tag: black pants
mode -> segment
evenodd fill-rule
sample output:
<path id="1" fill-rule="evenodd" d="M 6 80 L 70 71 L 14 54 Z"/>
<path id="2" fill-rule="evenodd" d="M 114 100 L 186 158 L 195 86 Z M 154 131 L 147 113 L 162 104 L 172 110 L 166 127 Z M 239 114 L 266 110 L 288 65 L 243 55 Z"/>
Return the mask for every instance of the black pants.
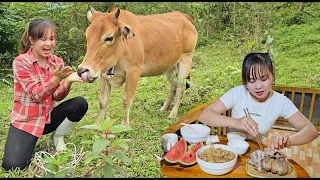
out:
<path id="1" fill-rule="evenodd" d="M 16 128 L 14 126 L 10 125 L 8 136 L 6 141 L 4 155 L 2 165 L 2 167 L 6 170 L 17 168 L 23 169 L 30 164 L 33 153 L 34 148 L 38 139 L 38 137 L 32 135 L 26 132 Z M 63 102 L 56 107 L 55 107 L 51 113 L 51 123 L 45 125 L 45 128 L 43 134 L 47 134 L 52 132 L 56 130 L 57 128 L 62 122 L 66 117 L 73 122 L 79 122 L 83 117 L 87 111 L 88 107 L 87 101 L 82 97 L 76 97 Z"/>

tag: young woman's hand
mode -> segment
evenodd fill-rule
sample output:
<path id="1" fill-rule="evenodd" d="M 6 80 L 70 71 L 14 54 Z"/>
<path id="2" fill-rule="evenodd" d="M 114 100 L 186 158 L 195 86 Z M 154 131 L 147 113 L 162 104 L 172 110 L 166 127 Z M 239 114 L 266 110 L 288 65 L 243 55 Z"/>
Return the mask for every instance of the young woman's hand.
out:
<path id="1" fill-rule="evenodd" d="M 64 68 L 62 64 L 57 66 L 55 64 L 54 67 L 55 65 L 53 72 L 53 76 L 52 81 L 55 86 L 58 86 L 61 81 L 67 77 L 72 73 L 72 68 L 69 66 L 65 66 Z"/>
<path id="2" fill-rule="evenodd" d="M 285 147 L 290 147 L 292 144 L 290 139 L 288 135 L 276 135 L 278 136 L 273 136 L 271 140 L 270 147 L 272 150 L 277 149 L 283 149 Z"/>
<path id="3" fill-rule="evenodd" d="M 71 82 L 69 83 L 76 82 L 84 82 L 81 77 L 78 76 L 77 72 L 74 72 L 70 75 L 69 75 L 66 81 Z"/>
<path id="4" fill-rule="evenodd" d="M 235 128 L 239 129 L 240 130 L 248 132 L 251 136 L 255 137 L 257 136 L 259 132 L 258 131 L 258 124 L 248 116 L 244 116 L 244 117 L 237 120 L 237 123 Z"/>
<path id="5" fill-rule="evenodd" d="M 69 75 L 64 84 L 65 88 L 69 88 L 73 82 L 84 82 L 81 77 L 78 76 L 77 72 L 74 72 L 70 75 Z"/>

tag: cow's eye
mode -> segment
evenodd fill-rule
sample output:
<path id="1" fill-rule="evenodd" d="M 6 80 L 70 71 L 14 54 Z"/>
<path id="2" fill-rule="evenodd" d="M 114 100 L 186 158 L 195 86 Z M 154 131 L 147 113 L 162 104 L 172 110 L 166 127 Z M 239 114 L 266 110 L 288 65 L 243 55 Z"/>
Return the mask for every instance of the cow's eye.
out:
<path id="1" fill-rule="evenodd" d="M 112 42 L 113 38 L 112 36 L 110 37 L 106 37 L 104 40 L 104 42 Z"/>

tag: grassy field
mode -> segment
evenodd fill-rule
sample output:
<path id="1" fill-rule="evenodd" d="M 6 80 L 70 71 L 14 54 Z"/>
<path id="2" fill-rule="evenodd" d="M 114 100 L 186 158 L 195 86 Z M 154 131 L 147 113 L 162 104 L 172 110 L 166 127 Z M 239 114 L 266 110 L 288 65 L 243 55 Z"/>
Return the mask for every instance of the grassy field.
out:
<path id="1" fill-rule="evenodd" d="M 132 140 L 129 144 L 129 150 L 125 153 L 132 159 L 132 163 L 122 165 L 128 173 L 123 177 L 161 177 L 161 172 L 159 164 L 154 158 L 153 154 L 161 155 L 162 154 L 160 133 L 164 130 L 176 122 L 180 117 L 170 120 L 166 119 L 170 112 L 160 113 L 159 111 L 165 100 L 169 89 L 169 85 L 164 75 L 156 77 L 149 77 L 141 78 L 131 107 L 130 116 L 130 126 L 132 130 L 124 134 L 124 138 L 128 138 Z M 250 51 L 246 46 L 234 47 L 234 43 L 216 42 L 210 46 L 197 48 L 193 63 L 193 67 L 191 71 L 191 88 L 185 92 L 183 102 L 179 110 L 179 117 L 192 108 L 210 100 L 217 98 L 232 87 L 241 83 L 241 66 L 243 58 Z M 277 29 L 275 33 L 274 52 L 274 58 L 276 70 L 276 85 L 300 86 L 320 88 L 320 54 L 319 50 L 320 46 L 320 23 L 310 23 L 305 25 L 293 26 Z M 74 143 L 79 150 L 82 146 L 79 141 L 91 138 L 97 131 L 79 129 L 80 126 L 94 123 L 99 109 L 99 91 L 98 82 L 91 84 L 74 84 L 70 93 L 67 98 L 78 96 L 83 96 L 89 101 L 89 109 L 83 120 L 79 123 L 69 136 L 66 137 L 65 141 Z M 14 94 L 12 86 L 0 84 L 1 91 L 0 96 L 0 163 L 2 163 L 3 152 L 10 121 L 8 117 L 12 107 Z M 122 96 L 124 91 L 124 86 L 118 89 L 113 89 L 108 107 L 107 115 L 117 120 L 116 123 L 120 124 L 123 114 Z M 35 151 L 46 151 L 52 153 L 55 151 L 49 134 L 40 138 L 36 146 Z M 23 171 L 7 172 L 0 170 L 0 177 L 33 177 L 32 172 L 28 169 Z M 89 168 L 81 161 L 76 169 L 71 175 L 71 177 L 82 177 L 82 172 Z M 88 146 L 83 146 L 84 151 L 90 150 Z M 101 175 L 92 175 L 92 177 L 101 177 Z"/>

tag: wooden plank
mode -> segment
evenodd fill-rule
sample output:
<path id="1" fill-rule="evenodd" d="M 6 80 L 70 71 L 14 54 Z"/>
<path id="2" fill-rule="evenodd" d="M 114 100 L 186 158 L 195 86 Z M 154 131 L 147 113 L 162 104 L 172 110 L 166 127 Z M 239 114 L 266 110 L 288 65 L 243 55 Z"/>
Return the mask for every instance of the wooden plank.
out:
<path id="1" fill-rule="evenodd" d="M 310 105 L 309 117 L 308 118 L 311 122 L 312 120 L 313 110 L 315 102 L 316 93 L 312 93 L 312 97 Z"/>
<path id="2" fill-rule="evenodd" d="M 301 97 L 299 111 L 302 112 L 303 112 L 304 103 L 305 93 L 306 92 L 302 92 L 302 97 Z"/>
<path id="3" fill-rule="evenodd" d="M 291 101 L 294 102 L 295 92 L 293 90 L 291 96 Z"/>
<path id="4" fill-rule="evenodd" d="M 281 86 L 274 85 L 273 88 L 273 90 L 278 91 L 291 91 L 300 92 L 311 93 L 315 93 L 320 94 L 320 88 L 313 88 L 297 87 Z"/>

